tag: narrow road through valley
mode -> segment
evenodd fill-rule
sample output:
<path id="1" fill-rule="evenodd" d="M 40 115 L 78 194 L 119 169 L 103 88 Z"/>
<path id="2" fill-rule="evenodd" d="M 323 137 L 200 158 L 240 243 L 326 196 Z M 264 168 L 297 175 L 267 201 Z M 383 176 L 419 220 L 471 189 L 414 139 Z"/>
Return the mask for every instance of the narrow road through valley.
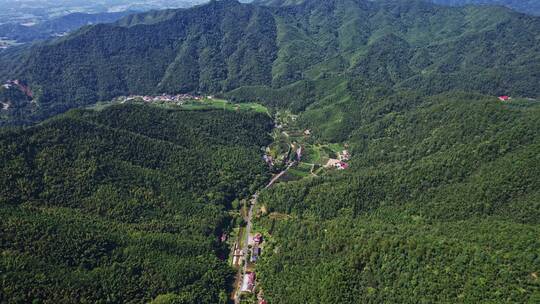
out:
<path id="1" fill-rule="evenodd" d="M 240 304 L 240 296 L 242 283 L 243 279 L 246 274 L 248 270 L 248 266 L 249 248 L 248 250 L 249 242 L 249 237 L 252 232 L 252 221 L 254 209 L 256 206 L 259 194 L 257 191 L 251 198 L 248 213 L 245 219 L 246 223 L 246 228 L 243 236 L 239 236 L 239 241 L 242 237 L 243 239 L 242 253 L 244 262 L 242 267 L 241 276 L 239 282 L 235 288 L 234 299 L 236 304 Z M 289 163 L 285 169 L 273 177 L 264 189 L 267 189 L 271 187 L 292 167 L 297 163 L 294 161 Z"/>

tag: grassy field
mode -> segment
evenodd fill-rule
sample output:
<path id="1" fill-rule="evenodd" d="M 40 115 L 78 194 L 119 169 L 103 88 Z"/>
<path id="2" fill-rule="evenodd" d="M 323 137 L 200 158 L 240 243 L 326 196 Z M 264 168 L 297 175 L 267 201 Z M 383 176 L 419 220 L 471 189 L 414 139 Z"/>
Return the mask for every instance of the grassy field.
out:
<path id="1" fill-rule="evenodd" d="M 345 149 L 343 145 L 339 144 L 332 143 L 330 144 L 309 144 L 305 145 L 305 152 L 304 156 L 303 161 L 324 166 L 330 158 L 337 158 L 337 153 L 342 151 Z"/>

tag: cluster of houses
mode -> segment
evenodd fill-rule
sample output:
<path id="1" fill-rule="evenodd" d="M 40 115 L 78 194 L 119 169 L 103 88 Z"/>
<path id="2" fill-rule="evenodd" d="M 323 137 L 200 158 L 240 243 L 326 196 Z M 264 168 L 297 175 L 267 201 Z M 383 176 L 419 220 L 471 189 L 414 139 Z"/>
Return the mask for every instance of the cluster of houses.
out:
<path id="1" fill-rule="evenodd" d="M 350 158 L 350 154 L 348 150 L 342 150 L 344 151 L 338 153 L 338 158 L 336 159 L 329 159 L 326 165 L 324 166 L 327 168 L 335 168 L 339 170 L 345 170 L 349 168 L 349 164 L 346 162 L 351 159 Z"/>
<path id="2" fill-rule="evenodd" d="M 205 97 L 196 95 L 188 94 L 179 94 L 175 95 L 165 94 L 161 94 L 163 95 L 151 96 L 132 95 L 125 97 L 120 97 L 121 104 L 122 103 L 133 101 L 142 101 L 148 103 L 174 103 L 179 105 L 183 104 L 187 101 L 196 100 L 201 100 Z M 208 99 L 213 99 L 213 96 L 207 96 Z"/>
<path id="3" fill-rule="evenodd" d="M 249 259 L 249 263 L 256 263 L 260 256 L 262 252 L 261 243 L 262 245 L 263 239 L 262 234 L 258 233 L 252 236 L 250 235 L 248 239 L 248 243 L 251 247 L 251 255 Z M 243 277 L 242 284 L 240 291 L 243 292 L 248 292 L 252 293 L 254 290 L 256 281 L 256 277 L 255 272 L 246 272 Z M 236 258 L 237 250 L 235 250 L 234 258 Z M 241 254 L 241 250 L 237 253 Z M 233 262 L 234 264 L 234 259 Z"/>
<path id="4" fill-rule="evenodd" d="M 254 263 L 258 260 L 262 252 L 262 248 L 259 246 L 262 244 L 263 240 L 262 234 L 258 233 L 252 236 L 250 235 L 248 239 L 248 245 L 251 246 L 251 255 L 248 262 Z M 244 257 L 243 251 L 236 242 L 233 252 L 233 266 L 240 266 Z M 223 235 L 219 238 L 223 242 L 224 238 Z"/>

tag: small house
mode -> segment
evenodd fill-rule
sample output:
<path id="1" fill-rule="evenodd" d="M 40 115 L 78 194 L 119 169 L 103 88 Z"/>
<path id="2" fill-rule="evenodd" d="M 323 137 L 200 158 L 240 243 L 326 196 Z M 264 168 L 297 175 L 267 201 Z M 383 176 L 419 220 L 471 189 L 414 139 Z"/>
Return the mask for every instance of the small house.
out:
<path id="1" fill-rule="evenodd" d="M 511 98 L 509 96 L 503 95 L 504 96 L 499 96 L 498 99 L 502 101 L 509 101 Z"/>
<path id="2" fill-rule="evenodd" d="M 253 238 L 253 240 L 255 244 L 259 244 L 262 243 L 262 235 L 259 233 L 257 233 Z"/>
<path id="3" fill-rule="evenodd" d="M 252 249 L 251 257 L 250 261 L 253 263 L 254 263 L 259 259 L 261 252 L 261 248 L 257 245 L 255 245 Z"/>
<path id="4" fill-rule="evenodd" d="M 349 165 L 349 164 L 342 161 L 340 161 L 340 162 L 336 164 L 336 168 L 339 170 L 343 170 L 348 169 Z"/>
<path id="5" fill-rule="evenodd" d="M 253 292 L 253 291 L 255 284 L 255 273 L 253 272 L 247 272 L 244 276 L 243 278 L 241 290 L 243 292 Z"/>

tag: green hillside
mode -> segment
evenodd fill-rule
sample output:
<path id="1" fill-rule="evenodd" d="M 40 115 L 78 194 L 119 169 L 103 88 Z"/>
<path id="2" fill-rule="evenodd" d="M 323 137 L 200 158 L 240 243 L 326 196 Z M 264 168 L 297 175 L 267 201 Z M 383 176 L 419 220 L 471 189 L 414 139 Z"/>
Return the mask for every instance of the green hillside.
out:
<path id="1" fill-rule="evenodd" d="M 540 3 L 536 0 L 432 0 L 430 1 L 437 4 L 446 5 L 458 6 L 469 5 L 490 5 L 505 6 L 514 10 L 534 15 L 540 15 Z M 284 6 L 297 5 L 307 1 L 308 0 L 254 0 L 253 2 L 261 5 L 276 6 Z"/>
<path id="2" fill-rule="evenodd" d="M 540 174 L 540 104 L 536 101 L 515 101 L 510 105 L 500 102 L 496 98 L 467 94 L 447 94 L 424 98 L 409 94 L 392 94 L 349 105 L 344 118 L 351 130 L 347 140 L 353 156 L 350 169 L 343 172 L 281 184 L 262 193 L 260 201 L 265 210 L 256 224 L 269 240 L 257 272 L 268 303 L 535 303 L 540 299 L 540 281 L 537 274 L 540 269 Z M 306 115 L 304 123 L 310 122 Z"/>
<path id="3" fill-rule="evenodd" d="M 240 304 L 269 303 L 540 303 L 540 18 L 493 6 L 444 6 L 417 0 L 275 0 L 243 4 L 233 0 L 221 0 L 192 8 L 133 15 L 113 24 L 86 27 L 66 37 L 30 46 L 14 47 L 0 53 L 0 82 L 17 79 L 0 88 L 0 143 L 0 303 L 231 303 L 235 297 Z M 214 96 L 151 97 L 126 95 L 159 95 L 165 92 Z M 253 292 L 241 291 L 245 279 L 254 281 Z M 262 233 L 262 244 L 255 244 L 255 234 Z M 228 241 L 218 240 L 226 232 Z"/>
<path id="4" fill-rule="evenodd" d="M 540 15 L 540 2 L 533 0 L 434 0 L 432 1 L 439 4 L 452 5 L 496 5 L 505 6 L 521 12 L 536 15 Z"/>
<path id="5" fill-rule="evenodd" d="M 27 80 L 35 90 L 41 91 L 38 110 L 27 114 L 34 120 L 75 107 L 113 98 L 119 95 L 189 92 L 222 93 L 258 85 L 265 90 L 278 90 L 290 86 L 300 87 L 304 84 L 328 79 L 359 78 L 364 79 L 366 89 L 375 85 L 434 94 L 458 89 L 493 95 L 506 94 L 528 97 L 538 97 L 540 61 L 540 19 L 515 13 L 502 8 L 467 7 L 463 8 L 444 7 L 420 1 L 314 0 L 296 6 L 282 7 L 269 7 L 224 0 L 193 8 L 130 17 L 122 24 L 87 27 L 69 36 L 21 50 L 19 54 L 0 59 L 9 68 L 0 71 L 0 78 Z"/>
<path id="6" fill-rule="evenodd" d="M 177 299 L 179 303 L 226 303 L 233 273 L 222 257 L 227 253 L 227 246 L 218 242 L 219 235 L 230 228 L 231 219 L 227 212 L 232 200 L 248 195 L 269 177 L 260 155 L 260 146 L 268 144 L 271 122 L 266 115 L 250 112 L 214 111 L 183 111 L 133 105 L 109 107 L 102 111 L 76 110 L 28 129 L 18 130 L 3 130 L 0 136 L 0 250 L 0 303 L 93 303 L 102 302 L 125 303 L 146 303 L 162 294 Z"/>

